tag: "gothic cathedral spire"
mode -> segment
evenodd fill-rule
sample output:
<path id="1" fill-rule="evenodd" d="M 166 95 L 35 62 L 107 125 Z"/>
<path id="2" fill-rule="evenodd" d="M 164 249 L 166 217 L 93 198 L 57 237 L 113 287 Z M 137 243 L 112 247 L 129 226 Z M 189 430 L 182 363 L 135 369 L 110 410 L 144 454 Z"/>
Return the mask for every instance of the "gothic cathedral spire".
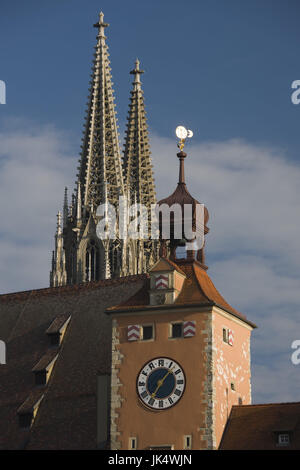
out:
<path id="1" fill-rule="evenodd" d="M 50 275 L 50 285 L 55 286 L 97 280 L 120 275 L 121 271 L 121 253 L 122 247 L 119 240 L 105 241 L 99 240 L 96 233 L 97 217 L 96 212 L 99 205 L 108 202 L 117 208 L 119 195 L 124 195 L 121 157 L 119 143 L 117 122 L 108 49 L 104 32 L 109 25 L 104 22 L 104 16 L 102 11 L 99 16 L 99 21 L 94 25 L 98 30 L 90 86 L 87 113 L 85 119 L 84 135 L 82 141 L 82 150 L 78 169 L 76 195 L 73 195 L 71 206 L 68 208 L 67 190 L 65 190 L 63 213 L 63 231 L 59 236 L 61 238 L 60 249 L 65 257 L 65 267 L 66 273 L 63 277 L 57 270 L 58 263 L 54 258 Z M 113 250 L 114 256 L 110 256 Z M 110 266 L 112 261 L 114 266 Z"/>
<path id="2" fill-rule="evenodd" d="M 111 204 L 116 205 L 118 201 L 120 187 L 123 194 L 123 182 L 121 161 L 118 134 L 118 129 L 115 109 L 113 87 L 108 50 L 108 47 L 105 42 L 106 38 L 104 32 L 109 25 L 103 21 L 104 16 L 101 11 L 99 18 L 99 22 L 94 25 L 98 30 L 97 41 L 93 71 L 87 113 L 78 178 L 78 182 L 81 186 L 82 204 L 85 210 L 90 211 L 91 205 L 96 209 L 100 203 L 103 203 L 104 197 L 104 183 L 107 182 L 108 200 Z"/>
<path id="3" fill-rule="evenodd" d="M 142 204 L 148 209 L 148 232 L 151 233 L 151 205 L 156 204 L 156 197 L 154 179 L 152 168 L 151 156 L 144 100 L 140 77 L 143 72 L 140 68 L 140 62 L 136 58 L 135 67 L 130 73 L 134 76 L 133 86 L 131 94 L 127 124 L 123 162 L 124 182 L 124 187 L 129 205 L 134 204 Z M 126 243 L 128 274 L 136 274 L 148 271 L 149 267 L 157 260 L 157 245 L 156 241 L 148 239 L 149 240 L 131 240 Z"/>
<path id="4" fill-rule="evenodd" d="M 141 86 L 140 75 L 145 72 L 139 68 L 140 64 L 138 58 L 135 63 L 135 68 L 129 73 L 134 75 L 133 87 L 131 94 L 126 134 L 125 147 L 123 163 L 125 183 L 125 187 L 128 193 L 131 202 L 134 203 L 134 194 L 136 193 L 138 202 L 143 204 L 148 207 L 152 204 L 156 204 L 156 198 L 154 180 L 150 153 L 150 149 L 143 93 Z"/>
<path id="5" fill-rule="evenodd" d="M 153 176 L 143 95 L 141 88 L 139 61 L 136 61 L 135 68 L 131 73 L 134 77 L 126 135 L 123 168 L 121 159 L 110 64 L 107 44 L 104 32 L 109 25 L 104 22 L 104 16 L 101 11 L 98 23 L 94 25 L 98 30 L 90 86 L 88 104 L 77 177 L 75 194 L 71 195 L 71 203 L 68 207 L 67 187 L 65 190 L 63 208 L 63 219 L 56 237 L 56 244 L 50 276 L 50 286 L 57 286 L 117 277 L 145 272 L 156 261 L 158 254 L 157 240 L 125 240 L 117 238 L 110 240 L 102 240 L 97 237 L 96 229 L 99 218 L 96 210 L 100 204 L 112 204 L 118 212 L 120 196 L 125 197 L 130 205 L 134 203 L 143 204 L 147 207 L 150 221 L 150 205 L 156 203 L 154 180 Z M 151 227 L 149 222 L 149 233 Z"/>

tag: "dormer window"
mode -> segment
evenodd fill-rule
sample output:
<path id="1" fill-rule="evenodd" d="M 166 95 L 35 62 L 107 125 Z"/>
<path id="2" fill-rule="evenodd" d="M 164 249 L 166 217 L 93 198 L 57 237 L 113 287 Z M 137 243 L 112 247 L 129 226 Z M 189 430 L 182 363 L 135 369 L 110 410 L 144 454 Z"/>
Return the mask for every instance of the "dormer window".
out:
<path id="1" fill-rule="evenodd" d="M 31 393 L 25 402 L 21 405 L 17 411 L 18 416 L 19 420 L 19 426 L 22 428 L 30 428 L 35 418 L 38 411 L 39 406 L 45 394 L 37 393 Z"/>
<path id="2" fill-rule="evenodd" d="M 32 370 L 34 372 L 35 376 L 35 384 L 38 385 L 46 385 L 51 375 L 52 370 L 56 361 L 58 354 L 53 353 L 53 350 L 49 353 L 45 354 Z"/>
<path id="3" fill-rule="evenodd" d="M 180 292 L 183 286 L 184 281 L 186 277 L 184 273 L 176 264 L 165 258 L 160 258 L 156 264 L 150 269 L 150 305 L 165 305 L 174 303 Z"/>
<path id="4" fill-rule="evenodd" d="M 277 444 L 280 446 L 286 446 L 290 445 L 290 433 L 286 432 L 284 433 L 279 433 L 278 436 L 278 440 Z"/>
<path id="5" fill-rule="evenodd" d="M 70 321 L 71 317 L 69 314 L 64 314 L 62 315 L 58 315 L 51 324 L 49 328 L 46 330 L 46 334 L 47 334 L 50 340 L 50 345 L 53 346 L 58 346 L 60 345 L 66 331 L 68 325 Z"/>

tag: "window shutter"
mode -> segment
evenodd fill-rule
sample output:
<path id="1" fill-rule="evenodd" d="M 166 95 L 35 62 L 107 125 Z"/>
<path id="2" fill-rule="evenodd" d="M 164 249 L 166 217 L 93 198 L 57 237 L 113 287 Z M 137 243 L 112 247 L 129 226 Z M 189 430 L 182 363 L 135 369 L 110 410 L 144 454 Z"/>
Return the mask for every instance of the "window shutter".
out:
<path id="1" fill-rule="evenodd" d="M 185 321 L 183 327 L 183 336 L 186 337 L 190 337 L 195 336 L 196 328 L 196 322 L 194 321 Z"/>
<path id="2" fill-rule="evenodd" d="M 140 326 L 138 325 L 129 325 L 128 328 L 128 341 L 135 341 L 140 339 Z"/>
<path id="3" fill-rule="evenodd" d="M 229 329 L 228 332 L 228 344 L 232 346 L 233 346 L 234 340 L 234 334 L 233 330 Z"/>
<path id="4" fill-rule="evenodd" d="M 155 288 L 158 289 L 164 289 L 168 288 L 169 284 L 169 278 L 167 274 L 160 274 L 155 276 Z"/>

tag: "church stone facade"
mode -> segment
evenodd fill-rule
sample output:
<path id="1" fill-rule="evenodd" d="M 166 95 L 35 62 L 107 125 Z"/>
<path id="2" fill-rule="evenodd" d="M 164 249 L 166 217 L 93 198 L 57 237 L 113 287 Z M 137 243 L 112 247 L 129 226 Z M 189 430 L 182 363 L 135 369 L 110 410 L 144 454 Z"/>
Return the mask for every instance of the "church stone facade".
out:
<path id="1" fill-rule="evenodd" d="M 157 259 L 158 253 L 158 242 L 149 240 L 128 240 L 117 236 L 113 239 L 101 240 L 96 233 L 97 224 L 100 218 L 97 214 L 98 205 L 110 203 L 118 212 L 120 197 L 125 198 L 129 206 L 134 203 L 146 206 L 150 214 L 150 205 L 156 203 L 155 187 L 151 159 L 145 108 L 140 76 L 143 72 L 137 58 L 135 68 L 130 72 L 133 76 L 133 85 L 131 93 L 123 158 L 121 156 L 113 87 L 108 49 L 106 42 L 105 30 L 109 25 L 104 22 L 104 16 L 101 12 L 98 23 L 94 25 L 98 31 L 85 122 L 75 191 L 68 202 L 67 187 L 64 195 L 63 213 L 57 214 L 57 225 L 50 277 L 50 286 L 58 286 L 119 277 L 146 272 Z"/>

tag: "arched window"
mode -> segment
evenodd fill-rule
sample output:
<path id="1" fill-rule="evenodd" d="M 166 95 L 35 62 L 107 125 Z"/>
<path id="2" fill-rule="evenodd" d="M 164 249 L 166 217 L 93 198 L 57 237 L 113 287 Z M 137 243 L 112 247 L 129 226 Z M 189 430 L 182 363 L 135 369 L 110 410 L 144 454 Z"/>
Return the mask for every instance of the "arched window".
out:
<path id="1" fill-rule="evenodd" d="M 117 274 L 118 268 L 119 270 L 120 261 L 119 256 L 120 258 L 119 246 L 116 244 L 112 244 L 110 248 L 109 255 L 110 264 L 111 272 L 112 275 Z"/>
<path id="2" fill-rule="evenodd" d="M 90 241 L 87 246 L 86 253 L 86 281 L 92 281 L 99 280 L 100 270 L 100 264 L 99 249 L 94 240 L 90 240 Z"/>

